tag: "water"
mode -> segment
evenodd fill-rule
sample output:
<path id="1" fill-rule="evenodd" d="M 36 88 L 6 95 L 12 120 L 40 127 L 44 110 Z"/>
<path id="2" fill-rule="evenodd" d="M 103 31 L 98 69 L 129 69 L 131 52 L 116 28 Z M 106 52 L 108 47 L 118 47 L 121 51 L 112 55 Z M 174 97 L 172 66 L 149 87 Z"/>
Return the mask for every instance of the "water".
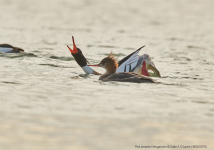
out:
<path id="1" fill-rule="evenodd" d="M 8 43 L 23 48 L 26 54 L 0 54 L 0 148 L 6 150 L 20 149 L 25 150 L 72 150 L 93 150 L 97 149 L 108 150 L 116 150 L 121 149 L 125 150 L 136 149 L 134 145 L 207 145 L 208 149 L 214 149 L 213 143 L 214 105 L 213 81 L 214 61 L 213 28 L 214 24 L 213 15 L 213 1 L 185 0 L 176 1 L 158 0 L 139 0 L 125 1 L 119 0 L 115 1 L 81 0 L 76 1 L 64 0 L 45 0 L 41 1 L 23 0 L 0 0 L 0 43 Z M 88 60 L 92 63 L 96 63 L 113 51 L 119 60 L 142 46 L 147 45 L 140 54 L 148 53 L 152 58 L 163 78 L 155 78 L 159 84 L 144 84 L 109 82 L 105 83 L 98 81 L 98 76 L 90 75 L 86 76 L 72 57 L 66 45 L 72 46 L 72 36 L 75 37 L 76 45 L 81 49 Z M 104 72 L 104 69 L 95 69 L 100 72 Z"/>

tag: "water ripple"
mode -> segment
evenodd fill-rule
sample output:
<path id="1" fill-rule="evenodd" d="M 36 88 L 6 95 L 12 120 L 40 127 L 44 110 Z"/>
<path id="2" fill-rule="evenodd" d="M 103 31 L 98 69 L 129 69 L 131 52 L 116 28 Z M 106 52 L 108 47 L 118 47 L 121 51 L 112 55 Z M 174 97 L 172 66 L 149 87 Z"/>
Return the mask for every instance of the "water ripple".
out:
<path id="1" fill-rule="evenodd" d="M 55 67 L 64 68 L 74 68 L 72 67 L 68 67 L 60 65 L 50 64 L 40 64 L 38 65 L 47 66 Z"/>
<path id="2" fill-rule="evenodd" d="M 38 57 L 38 56 L 32 53 L 0 53 L 0 57 L 13 58 L 27 57 Z"/>
<path id="3" fill-rule="evenodd" d="M 71 61 L 75 59 L 71 57 L 61 57 L 55 56 L 51 56 L 48 58 L 55 59 L 65 61 Z"/>
<path id="4" fill-rule="evenodd" d="M 12 84 L 19 84 L 21 83 L 14 82 L 2 81 L 1 82 L 1 83 Z"/>

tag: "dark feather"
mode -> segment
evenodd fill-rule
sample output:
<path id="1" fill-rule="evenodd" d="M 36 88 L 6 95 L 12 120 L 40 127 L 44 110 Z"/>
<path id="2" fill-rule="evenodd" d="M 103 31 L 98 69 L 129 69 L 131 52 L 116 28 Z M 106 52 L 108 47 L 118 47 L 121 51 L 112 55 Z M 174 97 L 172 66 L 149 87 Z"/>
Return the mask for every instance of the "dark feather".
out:
<path id="1" fill-rule="evenodd" d="M 138 51 L 140 51 L 144 46 L 145 48 L 145 45 L 141 47 L 137 50 L 127 56 L 118 62 L 118 66 L 119 66 L 127 60 L 135 53 Z"/>
<path id="2" fill-rule="evenodd" d="M 13 45 L 7 44 L 0 44 L 0 47 L 10 48 L 14 49 L 10 52 L 8 53 L 15 53 L 24 52 L 24 50 L 20 48 L 16 47 L 11 46 Z"/>
<path id="3" fill-rule="evenodd" d="M 155 83 L 157 82 L 152 79 L 148 77 L 141 75 L 131 72 L 122 72 L 120 73 L 108 74 L 108 75 L 106 74 L 101 76 L 100 79 L 101 80 L 105 82 L 112 81 L 123 82 L 127 82 L 142 83 Z"/>

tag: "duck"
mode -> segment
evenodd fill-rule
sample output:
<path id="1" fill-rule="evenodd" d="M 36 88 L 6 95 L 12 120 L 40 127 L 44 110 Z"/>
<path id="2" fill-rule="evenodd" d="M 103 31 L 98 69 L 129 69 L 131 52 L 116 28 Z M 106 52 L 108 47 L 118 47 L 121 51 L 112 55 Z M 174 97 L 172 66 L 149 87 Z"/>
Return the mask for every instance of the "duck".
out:
<path id="1" fill-rule="evenodd" d="M 133 73 L 145 76 L 152 77 L 161 77 L 160 72 L 156 69 L 155 65 L 151 59 L 151 57 L 147 54 L 140 56 L 138 54 L 141 49 L 145 47 L 145 45 L 135 51 L 119 61 L 118 60 L 118 65 L 116 70 L 115 73 L 133 72 Z M 73 35 L 72 37 L 73 45 L 73 49 L 72 49 L 68 46 L 67 46 L 78 65 L 83 69 L 86 74 L 90 74 L 101 75 L 103 74 L 99 73 L 91 68 L 96 66 L 98 65 L 90 65 L 90 64 L 85 57 L 82 52 L 76 45 L 74 39 Z M 111 56 L 113 55 L 112 53 Z"/>
<path id="2" fill-rule="evenodd" d="M 24 51 L 24 50 L 18 47 L 15 47 L 9 44 L 0 44 L 0 52 L 5 53 L 23 53 Z"/>
<path id="3" fill-rule="evenodd" d="M 114 81 L 121 82 L 125 82 L 142 83 L 156 83 L 156 81 L 150 78 L 143 75 L 138 74 L 133 72 L 120 72 L 116 73 L 116 71 L 119 65 L 117 61 L 112 52 L 108 55 L 108 57 L 103 58 L 99 64 L 95 65 L 88 65 L 91 66 L 101 67 L 103 68 L 107 71 L 99 77 L 99 81 L 100 80 L 104 82 Z"/>

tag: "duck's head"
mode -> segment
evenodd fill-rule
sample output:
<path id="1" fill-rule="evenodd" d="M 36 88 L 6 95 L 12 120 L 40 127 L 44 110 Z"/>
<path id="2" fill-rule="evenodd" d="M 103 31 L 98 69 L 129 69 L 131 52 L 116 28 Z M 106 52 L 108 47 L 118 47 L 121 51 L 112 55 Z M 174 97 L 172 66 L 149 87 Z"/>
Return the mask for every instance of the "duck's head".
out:
<path id="1" fill-rule="evenodd" d="M 89 63 L 85 57 L 84 56 L 82 52 L 79 48 L 77 48 L 74 41 L 74 37 L 72 35 L 73 46 L 73 50 L 68 46 L 67 46 L 70 51 L 72 55 L 75 59 L 79 66 L 83 67 L 87 65 L 87 63 Z"/>
<path id="2" fill-rule="evenodd" d="M 18 53 L 23 53 L 24 51 L 24 50 L 18 47 L 14 47 L 13 51 L 11 52 Z"/>
<path id="3" fill-rule="evenodd" d="M 159 72 L 156 68 L 155 65 L 152 60 L 148 54 L 144 54 L 143 57 L 143 61 L 141 73 L 146 76 L 157 77 L 161 77 L 160 73 Z"/>
<path id="4" fill-rule="evenodd" d="M 106 69 L 106 73 L 110 73 L 111 74 L 115 73 L 118 67 L 118 63 L 117 60 L 111 52 L 108 57 L 106 57 L 103 59 L 102 59 L 100 63 L 95 65 L 87 65 L 90 66 L 101 67 L 105 69 Z"/>

